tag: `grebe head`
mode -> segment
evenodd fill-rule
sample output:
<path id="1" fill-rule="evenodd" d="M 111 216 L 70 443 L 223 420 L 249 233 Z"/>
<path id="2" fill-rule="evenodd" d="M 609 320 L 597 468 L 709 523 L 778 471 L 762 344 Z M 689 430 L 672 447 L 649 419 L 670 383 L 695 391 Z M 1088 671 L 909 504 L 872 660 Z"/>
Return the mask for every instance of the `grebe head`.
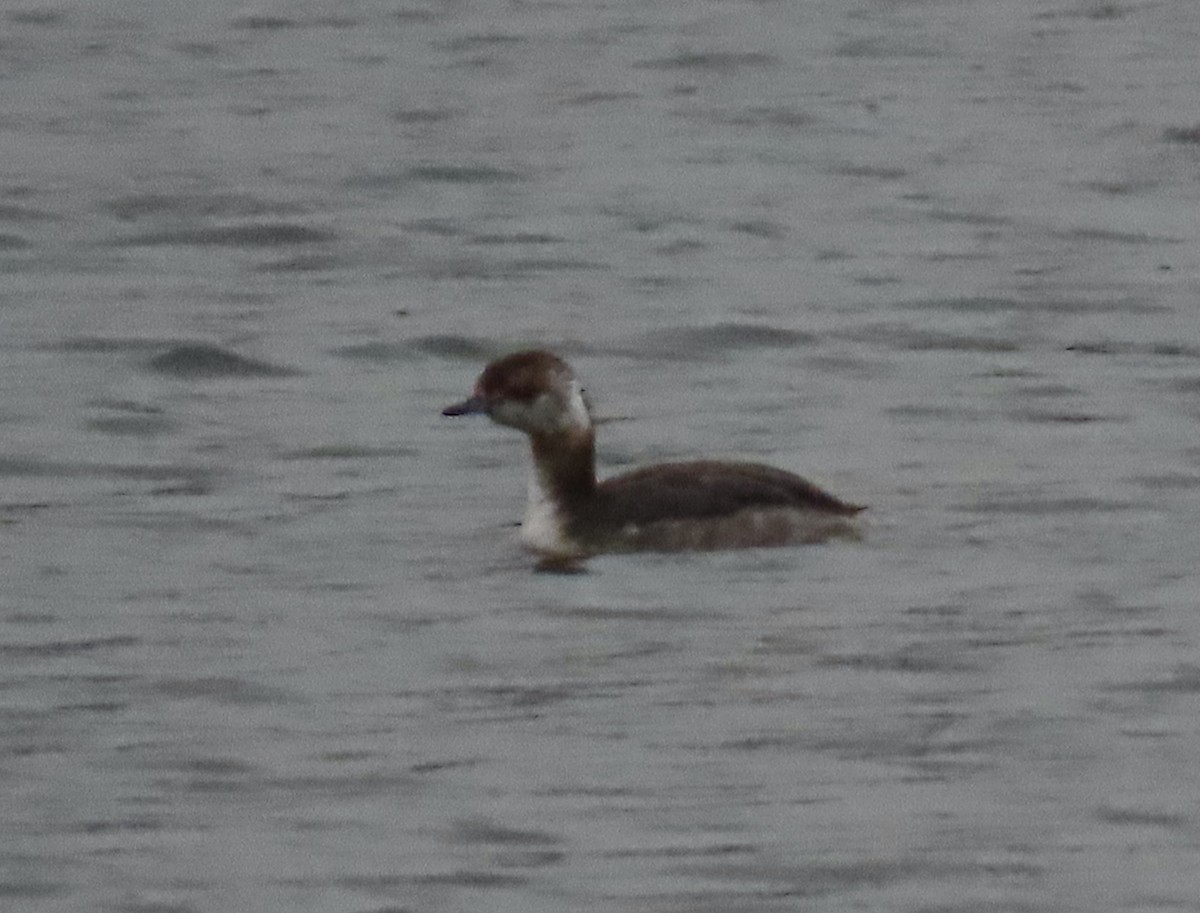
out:
<path id="1" fill-rule="evenodd" d="M 446 407 L 442 414 L 448 416 L 485 413 L 496 423 L 515 428 L 531 435 L 540 435 L 590 431 L 592 424 L 589 408 L 582 387 L 567 363 L 551 353 L 534 350 L 508 355 L 489 364 L 478 378 L 472 395 L 462 402 Z"/>

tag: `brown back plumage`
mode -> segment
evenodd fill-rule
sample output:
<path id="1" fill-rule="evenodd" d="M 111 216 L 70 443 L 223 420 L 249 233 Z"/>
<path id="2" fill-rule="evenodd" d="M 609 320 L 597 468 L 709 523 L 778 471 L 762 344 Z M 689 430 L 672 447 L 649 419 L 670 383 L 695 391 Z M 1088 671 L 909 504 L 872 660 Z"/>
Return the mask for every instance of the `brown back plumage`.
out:
<path id="1" fill-rule="evenodd" d="M 656 465 L 605 480 L 597 486 L 598 514 L 624 518 L 633 523 L 649 523 L 665 520 L 679 520 L 731 515 L 746 509 L 777 507 L 811 511 L 836 516 L 850 517 L 862 511 L 863 507 L 842 501 L 795 474 L 761 464 L 700 461 Z"/>

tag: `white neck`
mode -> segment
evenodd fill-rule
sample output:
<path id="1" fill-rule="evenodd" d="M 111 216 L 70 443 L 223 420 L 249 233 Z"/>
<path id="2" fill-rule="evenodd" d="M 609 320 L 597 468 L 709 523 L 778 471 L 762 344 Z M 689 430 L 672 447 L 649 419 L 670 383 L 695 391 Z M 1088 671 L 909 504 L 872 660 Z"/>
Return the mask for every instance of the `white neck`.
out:
<path id="1" fill-rule="evenodd" d="M 574 550 L 567 538 L 558 509 L 539 467 L 535 465 L 531 470 L 528 482 L 527 503 L 520 535 L 526 546 L 534 551 L 547 555 L 572 553 Z"/>

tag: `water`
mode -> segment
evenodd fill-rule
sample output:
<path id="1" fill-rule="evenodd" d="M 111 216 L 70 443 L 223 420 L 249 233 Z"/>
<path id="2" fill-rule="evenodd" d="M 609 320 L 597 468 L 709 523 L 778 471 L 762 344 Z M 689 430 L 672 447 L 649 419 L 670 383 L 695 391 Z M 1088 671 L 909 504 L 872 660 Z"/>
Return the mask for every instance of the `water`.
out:
<path id="1" fill-rule="evenodd" d="M 1197 176 L 1195 56 L 1200 7 L 1128 2 L 474 4 L 101 2 L 9 6 L 0 15 L 0 270 L 1 381 L 0 612 L 0 897 L 12 911 L 331 911 L 1179 910 L 1195 907 L 1200 683 L 1195 536 L 1200 510 Z M 534 575 L 515 541 L 526 467 L 522 440 L 498 427 L 440 419 L 491 356 L 530 343 L 554 348 L 576 364 L 600 413 L 603 469 L 702 454 L 768 460 L 873 508 L 867 542 L 819 549 L 597 559 L 583 576 Z"/>

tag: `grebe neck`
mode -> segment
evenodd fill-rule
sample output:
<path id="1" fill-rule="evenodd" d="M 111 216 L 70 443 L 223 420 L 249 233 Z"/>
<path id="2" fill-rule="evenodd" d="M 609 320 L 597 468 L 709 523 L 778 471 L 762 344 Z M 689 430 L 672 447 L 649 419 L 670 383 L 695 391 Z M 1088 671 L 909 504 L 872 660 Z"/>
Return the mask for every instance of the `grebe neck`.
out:
<path id="1" fill-rule="evenodd" d="M 573 427 L 558 431 L 530 433 L 530 439 L 534 466 L 532 483 L 539 487 L 543 496 L 558 505 L 576 504 L 593 496 L 596 490 L 594 429 L 587 427 Z"/>

